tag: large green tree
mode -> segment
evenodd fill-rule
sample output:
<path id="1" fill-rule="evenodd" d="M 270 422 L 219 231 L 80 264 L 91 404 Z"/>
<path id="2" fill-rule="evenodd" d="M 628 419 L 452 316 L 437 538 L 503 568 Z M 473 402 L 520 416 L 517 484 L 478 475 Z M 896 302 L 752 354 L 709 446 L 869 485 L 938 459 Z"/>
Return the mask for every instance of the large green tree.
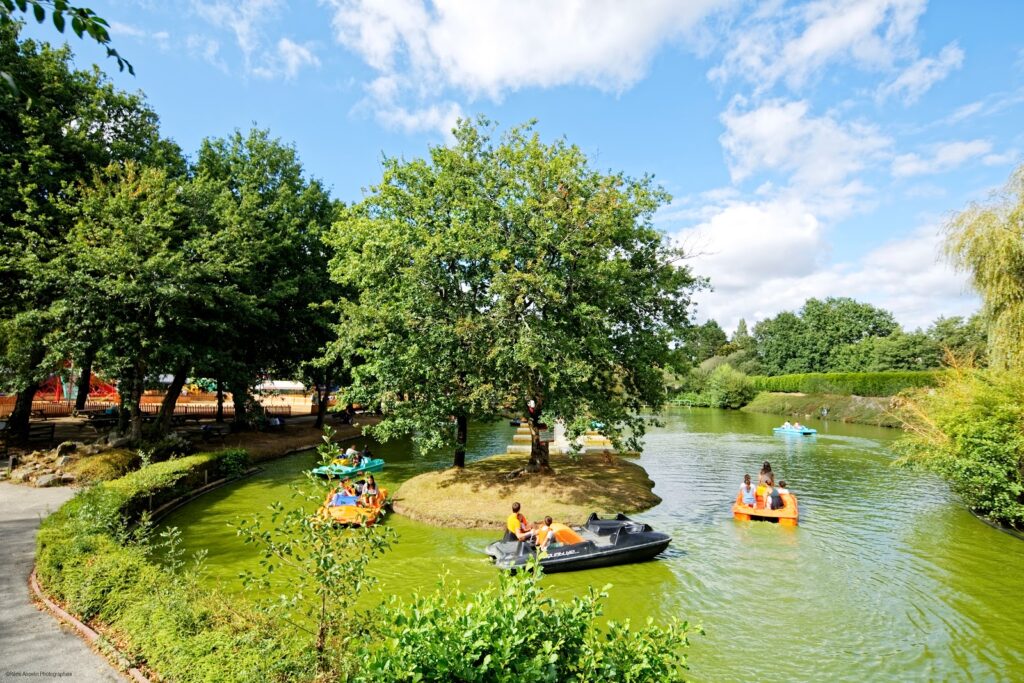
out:
<path id="1" fill-rule="evenodd" d="M 170 167 L 181 157 L 177 147 L 159 137 L 157 117 L 140 97 L 115 90 L 98 70 L 86 71 L 72 69 L 70 51 L 18 38 L 18 24 L 0 22 L 0 62 L 23 90 L 33 93 L 31 107 L 8 90 L 0 90 L 0 288 L 5 293 L 0 299 L 0 379 L 5 387 L 18 393 L 9 428 L 24 437 L 37 383 L 56 368 L 47 359 L 43 339 L 55 326 L 50 311 L 60 294 L 51 277 L 55 259 L 66 249 L 66 235 L 72 222 L 67 201 L 68 189 L 90 181 L 94 173 L 108 164 L 132 159 Z"/>
<path id="2" fill-rule="evenodd" d="M 271 137 L 268 131 L 255 129 L 246 134 L 237 131 L 227 138 L 204 140 L 196 160 L 194 182 L 210 197 L 211 209 L 221 227 L 215 242 L 231 256 L 237 275 L 232 281 L 236 299 L 224 313 L 225 327 L 218 352 L 210 354 L 202 374 L 223 379 L 234 395 L 236 421 L 245 422 L 250 389 L 260 378 L 270 374 L 298 374 L 301 363 L 312 358 L 308 342 L 311 332 L 322 324 L 322 315 L 310 306 L 324 301 L 331 293 L 325 281 L 329 250 L 322 237 L 335 215 L 336 207 L 319 181 L 306 178 L 295 149 Z"/>
<path id="3" fill-rule="evenodd" d="M 530 126 L 513 128 L 495 141 L 490 123 L 461 121 L 453 145 L 432 147 L 428 160 L 385 159 L 383 179 L 330 235 L 337 253 L 331 267 L 334 279 L 359 291 L 358 299 L 343 306 L 337 347 L 366 361 L 354 370 L 353 399 L 385 408 L 385 419 L 373 429 L 382 438 L 411 432 L 425 445 L 455 442 L 455 465 L 463 465 L 469 419 L 493 416 L 510 408 L 532 415 L 533 445 L 530 470 L 549 470 L 547 443 L 541 441 L 540 424 L 563 421 L 572 437 L 598 419 L 615 441 L 628 434 L 634 442 L 643 434 L 642 409 L 663 402 L 662 366 L 668 361 L 670 342 L 680 339 L 689 324 L 689 297 L 697 283 L 666 238 L 651 226 L 652 214 L 669 197 L 649 179 L 596 172 L 580 149 L 562 140 L 544 144 Z"/>
<path id="4" fill-rule="evenodd" d="M 1024 370 L 1024 164 L 1012 174 L 1005 187 L 986 204 L 974 203 L 950 220 L 946 227 L 946 253 L 955 266 L 968 273 L 972 285 L 982 298 L 984 319 L 987 327 L 990 366 L 1000 369 Z"/>

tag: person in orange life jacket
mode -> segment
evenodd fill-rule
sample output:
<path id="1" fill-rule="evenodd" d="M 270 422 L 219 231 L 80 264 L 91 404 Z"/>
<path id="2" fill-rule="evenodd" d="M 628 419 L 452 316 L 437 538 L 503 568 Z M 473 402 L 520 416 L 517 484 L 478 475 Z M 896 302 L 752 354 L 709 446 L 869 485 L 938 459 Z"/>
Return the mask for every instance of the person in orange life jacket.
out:
<path id="1" fill-rule="evenodd" d="M 536 537 L 537 532 L 526 518 L 520 512 L 521 507 L 519 502 L 514 502 L 512 506 L 512 513 L 507 520 L 507 530 L 512 534 L 520 541 L 528 540 Z"/>

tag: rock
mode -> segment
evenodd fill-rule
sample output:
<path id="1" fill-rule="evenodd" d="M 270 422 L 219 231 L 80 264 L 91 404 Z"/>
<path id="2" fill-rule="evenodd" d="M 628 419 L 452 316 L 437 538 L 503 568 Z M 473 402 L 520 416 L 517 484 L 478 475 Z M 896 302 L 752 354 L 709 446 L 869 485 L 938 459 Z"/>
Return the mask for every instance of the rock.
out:
<path id="1" fill-rule="evenodd" d="M 128 446 L 131 442 L 131 437 L 118 437 L 120 438 L 109 439 L 109 447 L 113 449 L 114 448 L 120 448 Z"/>
<path id="2" fill-rule="evenodd" d="M 10 475 L 11 482 L 19 483 L 27 480 L 31 470 L 24 468 L 20 468 L 14 470 Z"/>
<path id="3" fill-rule="evenodd" d="M 65 441 L 58 445 L 55 451 L 55 455 L 59 458 L 73 452 L 77 451 L 79 448 L 84 446 L 84 444 L 79 442 Z"/>
<path id="4" fill-rule="evenodd" d="M 37 477 L 34 482 L 36 487 L 47 487 L 60 484 L 60 477 L 54 474 L 45 474 Z"/>
<path id="5" fill-rule="evenodd" d="M 75 475 L 66 473 L 60 476 L 60 480 L 62 484 L 70 484 L 75 482 L 77 478 Z"/>
<path id="6" fill-rule="evenodd" d="M 8 474 L 7 470 L 4 470 L 0 469 L 0 481 L 3 481 L 7 479 L 8 475 Z"/>

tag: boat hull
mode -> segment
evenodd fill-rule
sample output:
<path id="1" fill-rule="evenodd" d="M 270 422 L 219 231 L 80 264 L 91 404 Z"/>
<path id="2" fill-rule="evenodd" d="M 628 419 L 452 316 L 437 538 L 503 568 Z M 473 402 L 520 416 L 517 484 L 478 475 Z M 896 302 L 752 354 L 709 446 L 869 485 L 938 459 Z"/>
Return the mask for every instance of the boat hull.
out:
<path id="1" fill-rule="evenodd" d="M 789 494 L 782 494 L 783 508 L 774 510 L 749 506 L 742 503 L 742 495 L 739 494 L 732 508 L 732 512 L 735 519 L 741 521 L 764 521 L 776 523 L 782 526 L 797 526 L 799 517 L 798 502 L 796 496 Z"/>
<path id="2" fill-rule="evenodd" d="M 773 428 L 773 432 L 777 434 L 795 435 L 802 436 L 807 436 L 816 434 L 818 430 L 811 428 L 805 428 L 800 430 L 777 427 Z"/>
<path id="3" fill-rule="evenodd" d="M 648 561 L 653 559 L 667 548 L 672 539 L 666 534 L 653 531 L 649 525 L 635 522 L 621 514 L 614 520 L 602 520 L 593 515 L 585 526 L 579 529 L 585 538 L 584 542 L 557 546 L 541 552 L 533 543 L 513 540 L 496 541 L 488 546 L 486 551 L 494 560 L 498 567 L 514 571 L 524 566 L 536 555 L 545 573 L 566 572 Z"/>
<path id="4" fill-rule="evenodd" d="M 385 462 L 383 459 L 376 458 L 358 467 L 354 467 L 335 464 L 324 465 L 313 469 L 312 473 L 317 476 L 339 478 L 349 477 L 356 474 L 378 472 L 384 469 Z"/>
<path id="5" fill-rule="evenodd" d="M 329 493 L 323 505 L 319 508 L 317 513 L 320 518 L 326 521 L 339 526 L 371 526 L 377 523 L 382 517 L 387 498 L 387 490 L 382 488 L 379 492 L 375 503 L 370 505 L 359 505 L 353 504 L 335 505 L 331 503 L 335 495 L 334 492 Z"/>

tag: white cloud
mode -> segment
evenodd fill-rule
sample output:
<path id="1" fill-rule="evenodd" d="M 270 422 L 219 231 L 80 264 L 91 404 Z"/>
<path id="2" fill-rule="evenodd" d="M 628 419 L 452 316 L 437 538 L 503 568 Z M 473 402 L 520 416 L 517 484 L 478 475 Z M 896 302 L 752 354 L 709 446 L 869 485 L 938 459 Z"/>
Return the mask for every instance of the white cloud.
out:
<path id="1" fill-rule="evenodd" d="M 842 186 L 854 174 L 884 155 L 892 142 L 873 126 L 862 123 L 842 123 L 829 113 L 819 117 L 809 115 L 809 104 L 805 101 L 770 100 L 752 109 L 742 110 L 743 100 L 735 100 L 720 118 L 726 129 L 720 139 L 727 156 L 732 181 L 739 182 L 762 170 L 789 172 L 796 187 L 823 188 Z"/>
<path id="2" fill-rule="evenodd" d="M 877 93 L 877 100 L 883 101 L 891 97 L 901 98 L 905 104 L 911 104 L 915 102 L 936 83 L 944 79 L 954 70 L 963 66 L 964 51 L 954 42 L 945 46 L 935 58 L 929 57 L 921 58 L 909 66 L 893 81 L 880 87 Z M 966 109 L 960 116 L 969 116 L 972 112 Z"/>
<path id="3" fill-rule="evenodd" d="M 994 166 L 1015 164 L 1020 157 L 1020 151 L 1016 149 L 1010 149 L 1000 154 L 988 154 L 982 158 L 982 163 L 987 166 Z"/>
<path id="4" fill-rule="evenodd" d="M 883 70 L 891 68 L 898 59 L 914 54 L 912 39 L 926 4 L 925 0 L 819 0 L 790 8 L 777 3 L 744 19 L 728 36 L 730 47 L 721 64 L 708 71 L 712 80 L 723 82 L 734 79 L 746 80 L 754 84 L 757 92 L 765 92 L 780 81 L 797 90 L 828 66 L 837 63 L 850 63 L 867 70 Z"/>
<path id="5" fill-rule="evenodd" d="M 274 16 L 282 4 L 281 0 L 237 0 L 233 1 L 221 0 L 206 1 L 202 0 L 192 0 L 192 7 L 201 18 L 216 27 L 229 30 L 234 34 L 236 41 L 244 56 L 246 72 L 250 70 L 253 54 L 262 43 L 262 32 L 260 26 Z"/>
<path id="6" fill-rule="evenodd" d="M 908 177 L 918 175 L 939 173 L 954 169 L 975 158 L 990 154 L 993 145 L 989 140 L 976 139 L 968 141 L 956 141 L 938 144 L 932 147 L 933 152 L 931 156 L 926 158 L 914 153 L 910 153 L 896 156 L 893 160 L 892 167 L 892 174 L 897 177 Z"/>
<path id="7" fill-rule="evenodd" d="M 440 131 L 449 137 L 459 118 L 465 116 L 460 106 L 452 101 L 419 109 L 410 110 L 396 105 L 389 108 L 378 109 L 376 113 L 378 120 L 388 127 L 402 130 L 408 133 L 412 133 L 428 131 Z"/>
<path id="8" fill-rule="evenodd" d="M 129 37 L 139 41 L 152 41 L 160 50 L 167 50 L 170 46 L 170 34 L 166 31 L 159 31 L 151 33 L 145 29 L 137 26 L 115 21 L 110 22 L 110 31 L 113 35 Z"/>
<path id="9" fill-rule="evenodd" d="M 224 73 L 228 73 L 228 67 L 220 55 L 220 45 L 218 41 L 209 37 L 196 34 L 190 34 L 186 40 L 186 49 L 191 56 L 206 62 Z"/>
<path id="10" fill-rule="evenodd" d="M 272 78 L 281 76 L 288 80 L 293 80 L 304 66 L 319 67 L 321 63 L 318 57 L 314 53 L 311 43 L 299 44 L 287 38 L 281 38 L 276 45 L 277 50 L 275 55 L 265 57 L 263 65 L 253 68 L 253 74 L 265 78 Z"/>
<path id="11" fill-rule="evenodd" d="M 452 112 L 461 111 L 444 91 L 453 90 L 472 98 L 487 97 L 498 102 L 505 94 L 529 87 L 549 88 L 577 83 L 608 92 L 622 92 L 644 77 L 654 54 L 667 42 L 687 34 L 708 13 L 734 0 L 638 0 L 629 4 L 611 0 L 564 0 L 555 4 L 544 0 L 473 0 L 391 0 L 319 0 L 333 12 L 332 24 L 337 42 L 363 59 L 379 76 L 367 86 L 367 100 L 360 108 L 373 110 L 380 121 L 407 130 L 421 130 L 431 122 L 444 133 L 450 128 Z"/>
<path id="12" fill-rule="evenodd" d="M 977 309 L 979 303 L 966 287 L 964 274 L 957 273 L 940 259 L 938 230 L 932 226 L 917 230 L 908 237 L 892 240 L 856 259 L 827 264 L 828 248 L 824 223 L 804 205 L 793 200 L 730 204 L 699 225 L 675 232 L 675 238 L 695 255 L 688 263 L 697 274 L 710 276 L 713 291 L 699 293 L 696 298 L 701 319 L 715 318 L 728 331 L 743 317 L 750 324 L 785 310 L 797 310 L 809 297 L 849 296 L 892 311 L 903 325 L 909 329 L 927 325 L 940 315 L 965 315 Z"/>
<path id="13" fill-rule="evenodd" d="M 723 0 L 700 0 L 682 3 L 671 0 L 641 0 L 627 4 L 610 0 L 565 0 L 554 4 L 545 0 L 521 0 L 517 2 L 444 0 L 396 0 L 387 3 L 374 0 L 321 0 L 334 11 L 333 24 L 338 42 L 362 57 L 372 68 L 383 73 L 413 74 L 431 83 L 442 83 L 474 96 L 485 95 L 497 100 L 505 93 L 526 87 L 551 87 L 569 84 L 582 84 L 610 91 L 625 90 L 644 76 L 651 57 L 665 42 L 685 33 L 710 11 L 727 3 Z"/>

